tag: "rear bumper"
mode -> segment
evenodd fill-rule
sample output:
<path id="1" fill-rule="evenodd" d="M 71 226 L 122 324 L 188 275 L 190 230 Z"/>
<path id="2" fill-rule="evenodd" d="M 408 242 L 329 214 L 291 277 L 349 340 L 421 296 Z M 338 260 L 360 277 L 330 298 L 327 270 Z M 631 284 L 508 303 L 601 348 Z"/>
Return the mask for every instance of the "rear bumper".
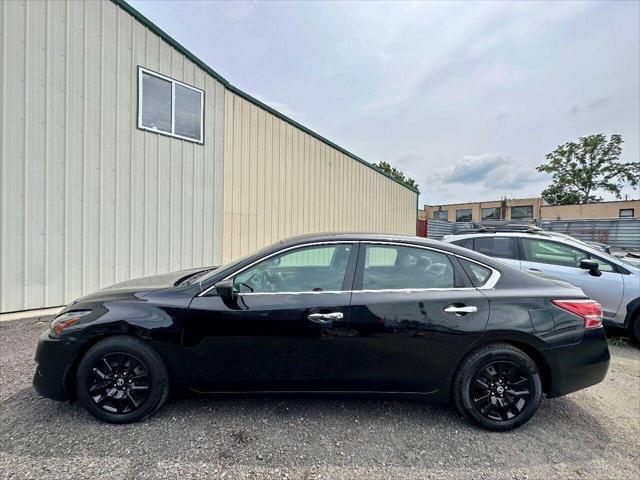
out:
<path id="1" fill-rule="evenodd" d="M 606 336 L 603 328 L 585 330 L 581 341 L 572 345 L 547 349 L 543 351 L 550 366 L 551 378 L 548 394 L 550 398 L 563 395 L 595 385 L 604 379 L 608 370 L 610 358 Z"/>
<path id="2" fill-rule="evenodd" d="M 37 364 L 33 380 L 34 389 L 41 395 L 48 398 L 61 401 L 70 398 L 70 393 L 67 387 L 68 383 L 69 373 L 74 363 L 75 356 L 78 349 L 77 341 L 64 338 L 60 339 L 50 338 L 48 330 L 43 332 L 39 339 L 36 351 L 35 360 Z"/>

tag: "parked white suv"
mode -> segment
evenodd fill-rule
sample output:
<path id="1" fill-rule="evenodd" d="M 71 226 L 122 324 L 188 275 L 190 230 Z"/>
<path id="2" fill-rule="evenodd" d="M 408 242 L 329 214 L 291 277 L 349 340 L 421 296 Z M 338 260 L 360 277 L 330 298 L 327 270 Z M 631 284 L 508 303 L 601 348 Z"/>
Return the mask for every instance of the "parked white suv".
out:
<path id="1" fill-rule="evenodd" d="M 445 236 L 442 241 L 455 244 L 501 260 L 506 263 L 536 275 L 568 282 L 581 288 L 591 297 L 598 301 L 602 306 L 605 324 L 629 329 L 636 340 L 640 341 L 640 268 L 572 237 L 555 235 L 542 231 L 532 232 L 481 232 Z"/>

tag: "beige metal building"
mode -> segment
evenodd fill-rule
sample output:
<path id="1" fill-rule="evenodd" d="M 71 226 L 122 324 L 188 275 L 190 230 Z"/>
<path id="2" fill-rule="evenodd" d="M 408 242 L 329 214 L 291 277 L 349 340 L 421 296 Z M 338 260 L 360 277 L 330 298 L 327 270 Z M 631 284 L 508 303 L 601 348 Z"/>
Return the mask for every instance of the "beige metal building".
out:
<path id="1" fill-rule="evenodd" d="M 0 3 L 0 313 L 62 304 L 83 294 L 118 281 L 195 266 L 219 264 L 284 237 L 318 231 L 370 231 L 415 234 L 417 192 L 381 173 L 369 164 L 236 88 L 122 0 L 57 1 L 19 0 Z"/>

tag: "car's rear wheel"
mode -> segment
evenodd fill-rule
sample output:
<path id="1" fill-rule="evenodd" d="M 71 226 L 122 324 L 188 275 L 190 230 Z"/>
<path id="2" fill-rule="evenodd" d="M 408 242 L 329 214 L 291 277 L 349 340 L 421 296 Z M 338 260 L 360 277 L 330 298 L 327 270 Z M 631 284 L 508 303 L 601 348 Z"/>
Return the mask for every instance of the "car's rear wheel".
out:
<path id="1" fill-rule="evenodd" d="M 128 423 L 138 421 L 152 414 L 165 402 L 169 392 L 169 376 L 163 361 L 154 349 L 138 339 L 126 336 L 116 336 L 101 341 L 92 347 L 82 359 L 79 365 L 76 378 L 76 389 L 78 398 L 85 408 L 97 418 L 112 423 Z"/>
<path id="2" fill-rule="evenodd" d="M 488 430 L 503 431 L 515 428 L 527 422 L 535 413 L 540 403 L 542 392 L 541 378 L 535 362 L 523 351 L 509 344 L 491 344 L 475 350 L 464 360 L 457 373 L 454 382 L 454 402 L 459 411 L 470 421 Z"/>

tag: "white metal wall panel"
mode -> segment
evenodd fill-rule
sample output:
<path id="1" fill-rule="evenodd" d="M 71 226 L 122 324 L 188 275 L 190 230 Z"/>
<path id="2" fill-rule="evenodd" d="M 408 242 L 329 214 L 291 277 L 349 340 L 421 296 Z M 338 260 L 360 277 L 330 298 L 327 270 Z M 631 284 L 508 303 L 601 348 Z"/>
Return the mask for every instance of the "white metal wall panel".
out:
<path id="1" fill-rule="evenodd" d="M 224 176 L 223 255 L 224 260 L 233 259 L 280 239 L 299 234 L 330 231 L 361 232 L 375 232 L 414 235 L 416 226 L 416 193 L 390 179 L 227 89 L 225 104 Z"/>
<path id="2" fill-rule="evenodd" d="M 126 279 L 200 265 L 220 263 L 222 254 L 222 171 L 224 108 L 224 86 L 124 10 L 110 1 L 22 1 L 0 2 L 0 155 L 0 312 L 59 305 L 90 291 Z M 205 91 L 205 143 L 200 145 L 137 129 L 137 65 L 154 70 Z"/>

